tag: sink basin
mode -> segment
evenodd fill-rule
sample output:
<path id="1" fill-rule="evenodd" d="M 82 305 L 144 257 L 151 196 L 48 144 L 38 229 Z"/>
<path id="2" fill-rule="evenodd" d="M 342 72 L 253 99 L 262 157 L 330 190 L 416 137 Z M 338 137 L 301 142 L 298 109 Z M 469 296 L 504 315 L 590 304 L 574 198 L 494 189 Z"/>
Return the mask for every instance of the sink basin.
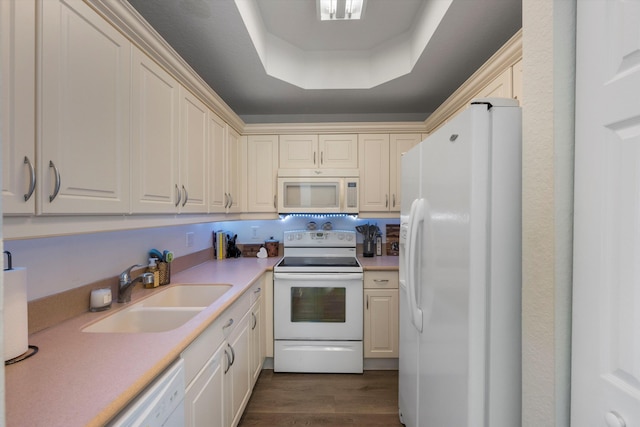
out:
<path id="1" fill-rule="evenodd" d="M 233 286 L 228 284 L 217 284 L 215 285 L 180 285 L 174 286 L 153 295 L 137 303 L 136 306 L 151 307 L 199 307 L 203 308 L 209 306 L 229 290 Z"/>
<path id="2" fill-rule="evenodd" d="M 201 308 L 151 308 L 134 305 L 126 309 L 113 314 L 83 329 L 83 332 L 104 333 L 137 333 L 162 332 L 174 329 L 185 323 L 201 311 Z"/>
<path id="3" fill-rule="evenodd" d="M 125 309 L 117 312 L 84 328 L 82 332 L 99 333 L 141 333 L 169 331 L 182 325 L 226 293 L 233 286 L 226 284 L 215 285 L 178 285 L 170 287 L 136 303 Z"/>

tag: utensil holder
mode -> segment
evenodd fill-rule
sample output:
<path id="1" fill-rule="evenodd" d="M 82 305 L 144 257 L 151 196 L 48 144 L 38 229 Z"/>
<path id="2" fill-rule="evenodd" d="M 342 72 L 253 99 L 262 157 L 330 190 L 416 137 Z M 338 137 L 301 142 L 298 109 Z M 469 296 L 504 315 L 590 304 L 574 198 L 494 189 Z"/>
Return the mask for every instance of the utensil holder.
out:
<path id="1" fill-rule="evenodd" d="M 374 255 L 374 250 L 375 246 L 374 241 L 373 239 L 364 239 L 363 242 L 363 256 L 366 257 L 373 257 Z"/>
<path id="2" fill-rule="evenodd" d="M 170 282 L 171 269 L 170 268 L 171 263 L 163 262 L 157 262 L 159 277 L 159 285 L 168 285 Z"/>

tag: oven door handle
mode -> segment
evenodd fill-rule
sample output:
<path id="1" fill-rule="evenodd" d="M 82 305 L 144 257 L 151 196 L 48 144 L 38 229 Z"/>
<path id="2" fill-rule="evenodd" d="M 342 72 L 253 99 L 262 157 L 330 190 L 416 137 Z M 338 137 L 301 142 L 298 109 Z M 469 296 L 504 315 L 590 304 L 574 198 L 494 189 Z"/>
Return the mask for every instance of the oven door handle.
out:
<path id="1" fill-rule="evenodd" d="M 363 276 L 363 273 L 274 273 L 274 279 L 281 280 L 311 281 L 334 281 L 357 280 L 362 280 Z"/>

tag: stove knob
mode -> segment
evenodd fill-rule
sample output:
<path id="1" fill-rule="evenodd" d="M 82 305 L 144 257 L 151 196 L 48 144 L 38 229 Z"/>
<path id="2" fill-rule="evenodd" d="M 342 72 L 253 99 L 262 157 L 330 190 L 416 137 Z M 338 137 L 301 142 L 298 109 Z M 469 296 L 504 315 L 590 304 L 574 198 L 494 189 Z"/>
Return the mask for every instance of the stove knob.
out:
<path id="1" fill-rule="evenodd" d="M 347 237 L 347 241 L 351 241 L 353 240 L 353 236 L 352 234 L 348 234 Z"/>
<path id="2" fill-rule="evenodd" d="M 303 236 L 302 237 L 302 233 L 296 233 L 295 237 L 297 241 L 298 240 L 301 240 Z"/>
<path id="3" fill-rule="evenodd" d="M 345 239 L 345 235 L 343 233 L 339 233 L 338 235 L 338 239 L 340 240 L 344 240 Z"/>
<path id="4" fill-rule="evenodd" d="M 293 234 L 287 234 L 287 240 L 292 241 L 294 238 Z"/>

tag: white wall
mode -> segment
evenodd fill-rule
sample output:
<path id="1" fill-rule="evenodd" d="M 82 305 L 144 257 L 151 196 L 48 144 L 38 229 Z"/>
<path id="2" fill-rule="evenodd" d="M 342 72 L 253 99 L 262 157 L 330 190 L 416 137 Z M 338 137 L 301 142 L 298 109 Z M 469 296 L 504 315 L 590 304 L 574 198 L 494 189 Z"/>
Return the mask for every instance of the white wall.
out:
<path id="1" fill-rule="evenodd" d="M 576 0 L 523 0 L 523 266 L 523 426 L 568 426 L 570 397 L 570 360 L 573 179 L 575 48 L 575 14 Z"/>

